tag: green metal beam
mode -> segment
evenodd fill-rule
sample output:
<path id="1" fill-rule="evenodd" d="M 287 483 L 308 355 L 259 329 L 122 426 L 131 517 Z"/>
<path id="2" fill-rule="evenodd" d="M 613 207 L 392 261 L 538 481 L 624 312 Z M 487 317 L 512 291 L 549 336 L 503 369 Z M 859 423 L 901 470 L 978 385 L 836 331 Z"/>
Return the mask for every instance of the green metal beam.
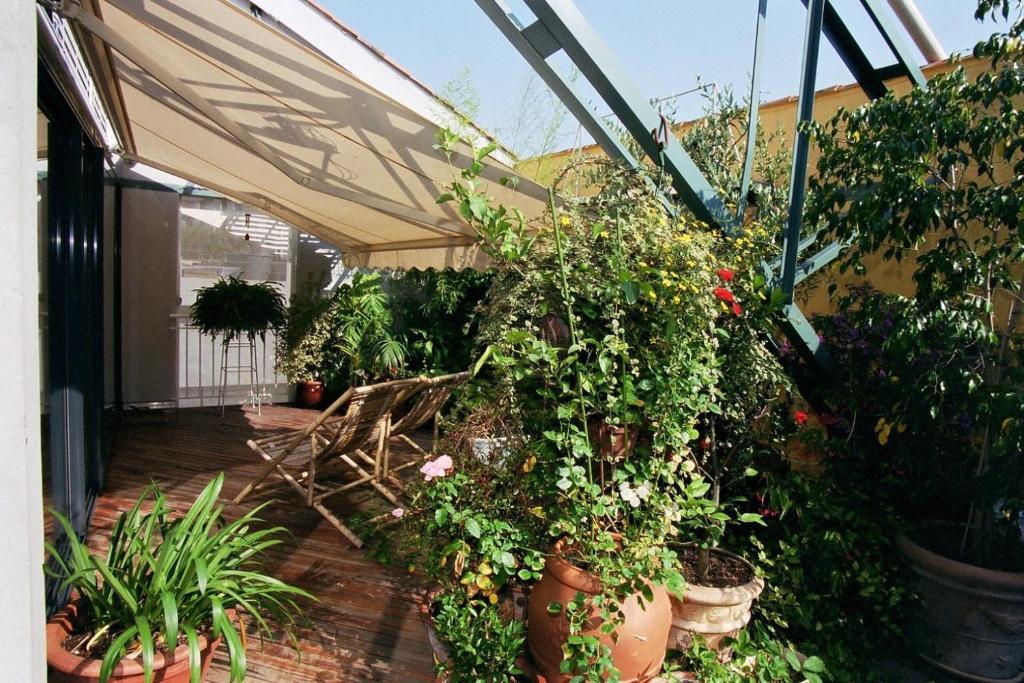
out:
<path id="1" fill-rule="evenodd" d="M 525 0 L 526 4 L 605 102 L 652 161 L 662 167 L 670 176 L 679 199 L 701 220 L 713 226 L 729 229 L 735 224 L 735 218 L 670 130 L 665 130 L 666 122 L 630 80 L 619 62 L 599 37 L 571 0 Z"/>

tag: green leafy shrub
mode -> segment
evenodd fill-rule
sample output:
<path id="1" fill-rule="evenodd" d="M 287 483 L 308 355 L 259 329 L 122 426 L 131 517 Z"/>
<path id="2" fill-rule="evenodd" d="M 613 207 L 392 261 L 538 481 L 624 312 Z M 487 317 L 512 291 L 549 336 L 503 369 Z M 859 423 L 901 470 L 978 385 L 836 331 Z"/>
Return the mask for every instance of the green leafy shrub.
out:
<path id="1" fill-rule="evenodd" d="M 406 368 L 411 373 L 439 374 L 464 371 L 472 365 L 478 317 L 475 309 L 488 291 L 494 271 L 454 270 L 449 268 L 442 270 L 410 270 L 392 277 L 385 283 L 394 320 L 394 335 L 403 339 L 408 353 Z"/>
<path id="2" fill-rule="evenodd" d="M 846 245 L 839 266 L 863 274 L 867 258 L 913 262 L 913 301 L 871 296 L 845 300 L 844 312 L 861 323 L 877 324 L 880 312 L 886 311 L 892 325 L 889 336 L 855 342 L 871 344 L 875 359 L 848 347 L 843 350 L 851 364 L 854 410 L 863 447 L 912 474 L 910 489 L 936 492 L 930 502 L 908 494 L 908 524 L 955 517 L 961 521 L 928 545 L 941 554 L 988 568 L 1020 569 L 1024 546 L 1021 530 L 1024 461 L 1021 422 L 1024 413 L 1024 370 L 1021 363 L 1020 309 L 1024 302 L 1024 231 L 1024 118 L 1019 107 L 1024 95 L 1024 16 L 1020 2 L 985 0 L 978 5 L 978 19 L 997 11 L 1007 18 L 1016 6 L 1010 28 L 975 46 L 974 56 L 990 60 L 991 68 L 971 80 L 962 66 L 932 78 L 927 86 L 899 97 L 891 93 L 858 109 L 840 111 L 830 122 L 811 126 L 821 154 L 808 197 L 808 221 L 820 227 L 820 235 Z"/>
<path id="3" fill-rule="evenodd" d="M 393 322 L 389 299 L 382 286 L 382 276 L 378 273 L 357 273 L 350 284 L 342 285 L 326 296 L 321 296 L 318 290 L 303 291 L 293 299 L 286 328 L 280 341 L 278 368 L 296 382 L 322 378 L 331 390 L 339 392 L 351 386 L 395 374 L 405 363 L 406 349 L 402 341 L 392 332 Z"/>
<path id="4" fill-rule="evenodd" d="M 451 683 L 507 683 L 523 672 L 517 667 L 517 660 L 521 655 L 525 641 L 525 627 L 523 623 L 501 613 L 499 606 L 470 599 L 458 593 L 446 593 L 438 598 L 433 607 L 436 628 L 439 636 L 447 651 L 449 660 L 441 663 L 440 673 L 447 675 Z"/>

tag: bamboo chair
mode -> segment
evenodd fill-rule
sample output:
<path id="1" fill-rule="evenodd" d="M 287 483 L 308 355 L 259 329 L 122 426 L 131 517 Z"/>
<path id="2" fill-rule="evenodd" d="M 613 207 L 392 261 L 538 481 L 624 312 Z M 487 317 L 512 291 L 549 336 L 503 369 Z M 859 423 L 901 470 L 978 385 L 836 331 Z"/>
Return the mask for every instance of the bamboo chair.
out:
<path id="1" fill-rule="evenodd" d="M 390 467 L 390 441 L 397 438 L 421 456 L 422 461 L 431 455 L 411 439 L 408 435 L 422 427 L 430 421 L 434 421 L 431 451 L 438 434 L 438 420 L 441 409 L 455 389 L 464 384 L 469 378 L 470 372 L 460 373 L 421 379 L 422 386 L 416 393 L 416 401 L 407 414 L 389 426 L 388 430 L 389 438 L 383 443 L 383 476 L 402 488 L 404 484 L 392 474 L 420 463 L 420 461 L 414 460 L 394 468 Z M 411 396 L 405 395 L 401 400 L 407 400 Z"/>
<path id="2" fill-rule="evenodd" d="M 407 399 L 425 384 L 419 377 L 351 388 L 335 401 L 305 428 L 256 440 L 248 440 L 246 445 L 267 463 L 232 501 L 238 505 L 272 473 L 276 473 L 356 547 L 362 547 L 362 540 L 323 505 L 323 499 L 360 486 L 371 486 L 392 504 L 398 505 L 398 500 L 382 483 L 382 459 L 389 436 L 389 414 L 398 401 Z M 318 468 L 337 463 L 355 472 L 357 478 L 338 486 L 317 485 Z M 374 457 L 369 456 L 363 449 L 375 441 Z M 346 412 L 338 414 L 344 406 Z"/>

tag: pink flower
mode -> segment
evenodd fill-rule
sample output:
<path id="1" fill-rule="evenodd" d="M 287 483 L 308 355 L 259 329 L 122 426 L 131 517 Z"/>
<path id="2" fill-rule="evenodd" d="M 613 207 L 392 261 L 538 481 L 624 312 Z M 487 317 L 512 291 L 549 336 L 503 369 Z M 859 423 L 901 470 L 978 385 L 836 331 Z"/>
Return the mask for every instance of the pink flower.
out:
<path id="1" fill-rule="evenodd" d="M 392 510 L 391 514 L 394 518 L 399 519 L 403 517 L 405 513 L 404 509 L 399 507 Z"/>
<path id="2" fill-rule="evenodd" d="M 434 478 L 444 477 L 453 466 L 453 462 L 449 455 L 442 455 L 434 460 L 428 461 L 420 468 L 420 472 L 425 475 L 425 481 L 429 482 Z"/>
<path id="3" fill-rule="evenodd" d="M 732 280 L 734 276 L 734 272 L 726 268 L 720 268 L 717 272 L 717 274 L 722 280 L 727 282 Z"/>

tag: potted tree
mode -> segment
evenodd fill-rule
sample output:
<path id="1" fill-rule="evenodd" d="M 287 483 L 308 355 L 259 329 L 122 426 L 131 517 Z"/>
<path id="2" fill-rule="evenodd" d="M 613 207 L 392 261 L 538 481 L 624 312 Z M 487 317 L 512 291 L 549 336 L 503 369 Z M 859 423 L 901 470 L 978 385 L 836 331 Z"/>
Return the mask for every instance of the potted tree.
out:
<path id="1" fill-rule="evenodd" d="M 160 491 L 151 485 L 115 523 L 105 558 L 91 553 L 60 514 L 54 513 L 64 528 L 71 549 L 66 562 L 52 545 L 47 550 L 57 560 L 64 585 L 74 588 L 74 600 L 47 623 L 47 654 L 51 680 L 73 683 L 152 680 L 199 683 L 219 643 L 227 642 L 232 681 L 243 681 L 246 671 L 244 644 L 247 618 L 267 637 L 274 634 L 268 618 L 289 629 L 299 609 L 295 599 L 313 597 L 262 572 L 260 561 L 263 552 L 281 543 L 282 528 L 257 528 L 258 507 L 232 522 L 225 520 L 216 502 L 224 480 L 222 473 L 209 482 L 186 513 L 174 520 Z"/>
<path id="2" fill-rule="evenodd" d="M 870 410 L 860 417 L 865 441 L 914 482 L 900 503 L 909 525 L 898 544 L 919 576 L 922 601 L 907 626 L 908 636 L 920 654 L 942 668 L 976 680 L 1018 680 L 1024 660 L 1024 632 L 1019 627 L 1020 604 L 1024 599 L 1024 535 L 1021 528 L 1024 402 L 1019 314 L 1023 292 L 1020 266 L 1024 243 L 1021 232 L 1024 122 L 1017 104 L 1024 93 L 1024 57 L 1018 43 L 1024 28 L 1019 2 L 982 0 L 977 13 L 979 20 L 997 9 L 1006 17 L 1016 7 L 1011 29 L 975 46 L 975 55 L 991 61 L 991 69 L 970 80 L 962 67 L 932 78 L 928 87 L 899 98 L 891 95 L 813 128 L 822 152 L 810 195 L 809 216 L 828 235 L 850 245 L 841 267 L 861 272 L 872 259 L 909 260 L 913 265 L 914 298 L 863 292 L 847 300 L 847 316 L 888 330 L 877 347 L 867 339 L 853 340 L 851 358 L 867 360 L 859 376 L 847 378 L 858 396 L 873 390 Z"/>

